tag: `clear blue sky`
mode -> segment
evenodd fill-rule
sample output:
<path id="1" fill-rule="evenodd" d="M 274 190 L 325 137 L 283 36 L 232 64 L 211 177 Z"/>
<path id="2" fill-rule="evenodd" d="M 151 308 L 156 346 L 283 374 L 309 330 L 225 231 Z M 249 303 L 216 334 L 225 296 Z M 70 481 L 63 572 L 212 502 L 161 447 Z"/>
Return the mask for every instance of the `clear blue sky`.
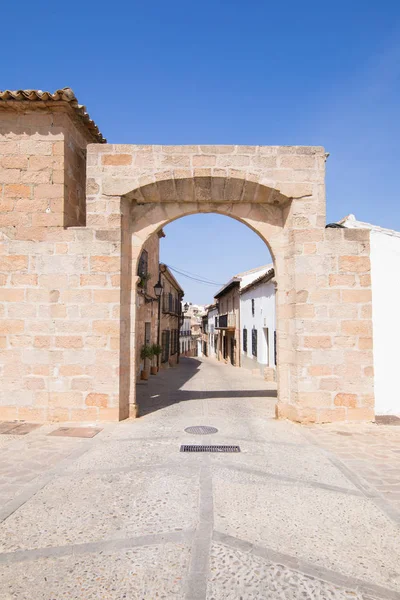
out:
<path id="1" fill-rule="evenodd" d="M 329 3 L 316 0 L 273 2 L 267 0 L 137 1 L 62 3 L 21 1 L 17 3 L 4 2 L 1 9 L 2 49 L 0 60 L 0 89 L 35 88 L 50 90 L 70 85 L 110 142 L 156 144 L 286 144 L 323 145 L 331 155 L 327 165 L 327 198 L 328 220 L 333 221 L 352 211 L 360 219 L 400 230 L 399 186 L 400 92 L 400 2 L 393 0 L 338 0 Z M 216 262 L 223 280 L 233 272 L 264 262 L 259 239 L 248 230 L 242 244 L 237 244 L 238 223 L 227 220 L 221 238 L 218 218 L 198 216 L 169 225 L 163 248 L 163 260 L 189 271 L 219 280 Z M 207 285 L 196 288 L 182 279 L 189 300 L 205 301 L 210 297 Z M 204 259 L 202 251 L 211 238 L 214 251 Z M 198 229 L 200 223 L 208 223 L 210 234 Z M 178 238 L 187 237 L 186 248 L 178 247 Z M 218 250 L 218 243 L 229 249 L 229 256 Z"/>

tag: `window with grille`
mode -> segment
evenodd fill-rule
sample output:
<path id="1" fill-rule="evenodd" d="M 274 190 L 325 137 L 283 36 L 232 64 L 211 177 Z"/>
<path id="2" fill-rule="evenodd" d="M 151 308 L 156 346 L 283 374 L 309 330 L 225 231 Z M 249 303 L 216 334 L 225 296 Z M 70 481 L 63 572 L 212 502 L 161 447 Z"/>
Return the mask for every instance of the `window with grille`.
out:
<path id="1" fill-rule="evenodd" d="M 169 357 L 170 345 L 170 331 L 165 329 L 162 333 L 162 338 L 161 343 L 162 349 L 161 360 L 163 363 L 168 362 Z"/>
<path id="2" fill-rule="evenodd" d="M 148 270 L 148 252 L 145 250 L 143 250 L 140 256 L 137 275 L 139 276 L 141 280 L 138 284 L 147 291 Z"/>
<path id="3" fill-rule="evenodd" d="M 151 341 L 151 323 L 149 322 L 145 322 L 145 345 L 150 345 Z"/>
<path id="4" fill-rule="evenodd" d="M 243 330 L 243 350 L 246 354 L 247 352 L 247 330 L 245 327 Z"/>
<path id="5" fill-rule="evenodd" d="M 173 355 L 177 353 L 178 351 L 178 330 L 176 329 L 171 331 L 171 355 Z"/>
<path id="6" fill-rule="evenodd" d="M 254 329 L 252 331 L 252 355 L 256 357 L 257 357 L 257 331 L 258 330 Z"/>

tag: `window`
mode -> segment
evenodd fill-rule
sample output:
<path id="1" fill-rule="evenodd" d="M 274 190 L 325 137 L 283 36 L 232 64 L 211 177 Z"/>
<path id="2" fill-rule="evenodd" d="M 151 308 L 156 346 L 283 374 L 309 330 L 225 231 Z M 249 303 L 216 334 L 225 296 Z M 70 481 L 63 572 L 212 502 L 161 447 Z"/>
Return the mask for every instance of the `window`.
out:
<path id="1" fill-rule="evenodd" d="M 139 284 L 143 289 L 147 290 L 148 272 L 148 252 L 145 250 L 143 250 L 140 256 L 137 275 L 141 278 Z"/>
<path id="2" fill-rule="evenodd" d="M 170 331 L 171 335 L 171 348 L 170 352 L 172 356 L 178 352 L 178 331 L 177 329 Z"/>
<path id="3" fill-rule="evenodd" d="M 169 357 L 170 343 L 170 331 L 165 329 L 162 333 L 162 344 L 161 342 L 162 348 L 161 361 L 164 363 L 168 362 Z"/>
<path id="4" fill-rule="evenodd" d="M 247 353 L 247 330 L 245 327 L 243 330 L 243 352 Z"/>
<path id="5" fill-rule="evenodd" d="M 265 363 L 268 367 L 270 364 L 270 354 L 269 335 L 269 329 L 267 328 L 263 328 L 264 335 L 266 346 L 266 361 Z"/>
<path id="6" fill-rule="evenodd" d="M 253 299 L 251 301 L 251 305 L 252 315 L 254 318 L 255 314 L 255 300 Z"/>
<path id="7" fill-rule="evenodd" d="M 257 357 L 257 331 L 256 329 L 252 329 L 252 355 L 256 357 Z"/>
<path id="8" fill-rule="evenodd" d="M 163 313 L 176 314 L 180 314 L 180 302 L 179 297 L 170 292 L 167 293 L 165 292 L 162 299 L 162 307 Z"/>
<path id="9" fill-rule="evenodd" d="M 151 323 L 149 322 L 145 322 L 145 345 L 150 345 L 151 341 Z"/>

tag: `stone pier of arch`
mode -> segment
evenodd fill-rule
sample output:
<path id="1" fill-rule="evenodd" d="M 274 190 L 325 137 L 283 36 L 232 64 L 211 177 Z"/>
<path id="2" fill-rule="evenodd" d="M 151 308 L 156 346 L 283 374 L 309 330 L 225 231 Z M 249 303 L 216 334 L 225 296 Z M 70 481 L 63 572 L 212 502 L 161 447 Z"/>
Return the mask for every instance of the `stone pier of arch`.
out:
<path id="1" fill-rule="evenodd" d="M 263 239 L 272 253 L 277 277 L 277 373 L 278 391 L 277 416 L 303 423 L 341 421 L 372 421 L 374 414 L 369 231 L 325 228 L 325 152 L 322 147 L 282 146 L 149 146 L 90 143 L 87 147 L 85 217 L 71 224 L 38 218 L 15 223 L 3 217 L 1 224 L 0 276 L 2 280 L 1 364 L 2 372 L 0 419 L 87 421 L 124 419 L 136 414 L 135 383 L 135 346 L 136 264 L 143 244 L 151 234 L 177 218 L 198 213 L 216 213 L 229 216 L 247 225 Z M 8 170 L 23 169 L 6 165 L 25 165 L 29 181 L 30 164 L 41 164 L 40 158 L 55 157 L 61 173 L 70 168 L 68 152 L 43 155 L 37 141 L 31 145 L 31 156 L 9 154 L 15 160 L 3 161 Z M 33 173 L 29 185 L 35 199 L 24 198 L 27 209 L 37 199 L 43 214 L 60 192 L 57 182 L 42 183 Z M 28 193 L 26 184 L 0 182 L 3 205 L 12 199 L 19 201 Z"/>

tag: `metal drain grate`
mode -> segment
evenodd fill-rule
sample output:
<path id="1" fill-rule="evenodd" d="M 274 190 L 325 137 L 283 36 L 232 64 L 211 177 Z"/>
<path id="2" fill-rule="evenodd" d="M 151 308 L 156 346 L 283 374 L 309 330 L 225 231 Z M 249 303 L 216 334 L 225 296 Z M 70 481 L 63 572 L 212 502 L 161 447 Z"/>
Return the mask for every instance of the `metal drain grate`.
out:
<path id="1" fill-rule="evenodd" d="M 375 420 L 377 425 L 389 425 L 400 426 L 400 418 L 394 415 L 376 415 Z"/>
<path id="2" fill-rule="evenodd" d="M 24 422 L 13 421 L 15 422 L 4 422 L 0 423 L 0 434 L 3 435 L 11 434 L 14 435 L 26 435 L 41 426 L 41 424 L 37 424 Z"/>
<path id="3" fill-rule="evenodd" d="M 49 436 L 77 437 L 80 438 L 92 438 L 103 430 L 99 428 L 89 427 L 61 427 L 47 434 Z"/>
<path id="4" fill-rule="evenodd" d="M 223 453 L 235 453 L 240 452 L 240 447 L 232 445 L 181 445 L 180 450 L 182 452 L 198 452 L 202 453 L 206 452 Z"/>
<path id="5" fill-rule="evenodd" d="M 218 432 L 218 429 L 214 427 L 206 426 L 192 426 L 185 429 L 185 432 L 192 434 L 200 435 L 204 435 L 216 433 Z"/>

